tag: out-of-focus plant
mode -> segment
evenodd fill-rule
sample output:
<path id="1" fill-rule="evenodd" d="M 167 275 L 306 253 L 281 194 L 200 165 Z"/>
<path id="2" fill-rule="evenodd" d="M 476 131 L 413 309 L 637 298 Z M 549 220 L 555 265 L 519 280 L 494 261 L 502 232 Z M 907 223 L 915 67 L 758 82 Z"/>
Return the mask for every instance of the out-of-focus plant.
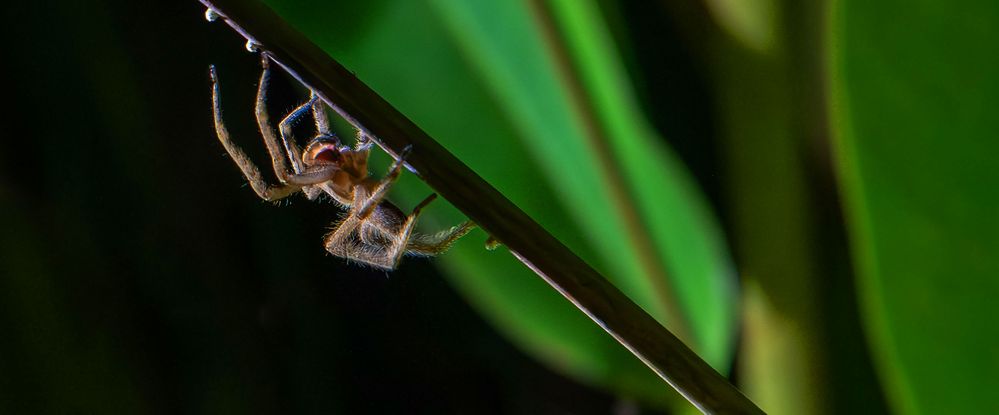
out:
<path id="1" fill-rule="evenodd" d="M 999 150 L 999 47 L 999 3 L 986 0 L 965 0 L 953 2 L 877 2 L 834 0 L 829 17 L 830 89 L 839 173 L 848 217 L 863 314 L 879 373 L 892 404 L 901 413 L 993 413 L 999 411 L 999 396 L 994 392 L 999 366 L 999 333 L 995 301 L 999 292 L 999 169 L 995 161 Z"/>

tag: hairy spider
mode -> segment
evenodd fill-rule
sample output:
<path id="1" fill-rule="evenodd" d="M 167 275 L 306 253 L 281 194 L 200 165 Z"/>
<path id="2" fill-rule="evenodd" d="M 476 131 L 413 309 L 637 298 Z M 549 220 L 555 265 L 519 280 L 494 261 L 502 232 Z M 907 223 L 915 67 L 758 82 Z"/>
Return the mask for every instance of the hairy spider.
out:
<path id="1" fill-rule="evenodd" d="M 404 254 L 431 256 L 444 252 L 459 238 L 474 228 L 474 223 L 468 221 L 435 235 L 413 234 L 416 220 L 422 209 L 438 195 L 430 194 L 407 215 L 384 198 L 400 174 L 411 147 L 407 147 L 391 166 L 386 176 L 380 180 L 369 177 L 367 163 L 373 142 L 359 129 L 355 147 L 344 146 L 330 131 L 323 104 L 314 92 L 309 100 L 288 114 L 279 124 L 280 142 L 271 125 L 266 108 L 266 95 L 270 74 L 268 58 L 264 55 L 256 102 L 256 117 L 279 184 L 269 184 L 263 178 L 260 171 L 240 148 L 235 145 L 222 121 L 218 79 L 214 66 L 210 66 L 215 126 L 218 138 L 240 169 L 257 195 L 267 201 L 275 201 L 289 196 L 301 190 L 310 201 L 324 193 L 350 211 L 325 238 L 325 249 L 334 255 L 387 270 L 395 269 Z M 292 126 L 310 110 L 315 121 L 317 133 L 303 149 L 299 148 L 292 134 Z"/>

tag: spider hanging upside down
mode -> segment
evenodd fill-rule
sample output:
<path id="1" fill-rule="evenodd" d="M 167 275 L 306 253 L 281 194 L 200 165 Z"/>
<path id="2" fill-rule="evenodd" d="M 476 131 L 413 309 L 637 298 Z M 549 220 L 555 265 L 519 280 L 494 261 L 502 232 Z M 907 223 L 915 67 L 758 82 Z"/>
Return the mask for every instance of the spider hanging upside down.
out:
<path id="1" fill-rule="evenodd" d="M 256 102 L 256 118 L 280 185 L 268 184 L 244 152 L 233 143 L 221 117 L 218 79 L 214 66 L 210 66 L 215 126 L 218 138 L 240 169 L 257 195 L 267 201 L 275 201 L 289 196 L 301 190 L 310 201 L 324 193 L 349 210 L 348 214 L 325 238 L 325 248 L 334 255 L 387 270 L 395 269 L 404 254 L 431 256 L 444 252 L 458 239 L 473 229 L 475 224 L 468 221 L 435 235 L 425 235 L 412 233 L 420 211 L 438 195 L 432 194 L 419 203 L 409 215 L 405 215 L 399 208 L 384 199 L 391 186 L 398 177 L 411 147 L 407 147 L 391 166 L 385 178 L 378 180 L 368 177 L 367 161 L 373 142 L 359 129 L 355 148 L 344 146 L 330 131 L 322 101 L 313 93 L 310 100 L 292 111 L 279 123 L 280 143 L 270 123 L 266 108 L 266 95 L 270 74 L 268 56 L 262 56 L 262 70 Z M 310 109 L 318 132 L 302 151 L 292 135 L 292 126 Z"/>

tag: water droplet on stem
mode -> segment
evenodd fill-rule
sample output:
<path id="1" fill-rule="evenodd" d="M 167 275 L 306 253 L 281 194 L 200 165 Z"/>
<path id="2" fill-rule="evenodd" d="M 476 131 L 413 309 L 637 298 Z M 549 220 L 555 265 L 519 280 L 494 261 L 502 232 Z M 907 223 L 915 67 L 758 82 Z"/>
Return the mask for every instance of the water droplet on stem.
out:
<path id="1" fill-rule="evenodd" d="M 251 39 L 247 41 L 245 47 L 249 52 L 254 53 L 260 51 L 261 45 L 261 44 Z"/>
<path id="2" fill-rule="evenodd" d="M 209 8 L 208 8 L 205 13 L 205 17 L 207 21 L 212 22 L 216 21 L 220 16 L 220 14 L 213 9 Z"/>

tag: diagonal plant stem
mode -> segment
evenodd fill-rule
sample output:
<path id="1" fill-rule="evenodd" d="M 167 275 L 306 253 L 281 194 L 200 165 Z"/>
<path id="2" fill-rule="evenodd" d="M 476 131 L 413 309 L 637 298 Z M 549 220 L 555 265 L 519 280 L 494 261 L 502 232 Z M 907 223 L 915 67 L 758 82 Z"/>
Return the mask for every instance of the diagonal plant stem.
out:
<path id="1" fill-rule="evenodd" d="M 509 249 L 512 254 L 546 281 L 704 413 L 763 413 L 756 406 L 677 338 L 517 207 L 337 62 L 284 21 L 259 0 L 199 0 L 206 6 L 274 61 L 318 95 L 346 120 L 375 140 L 386 151 L 396 157 L 407 146 L 412 145 L 412 151 L 407 157 L 407 164 L 432 188 Z"/>

